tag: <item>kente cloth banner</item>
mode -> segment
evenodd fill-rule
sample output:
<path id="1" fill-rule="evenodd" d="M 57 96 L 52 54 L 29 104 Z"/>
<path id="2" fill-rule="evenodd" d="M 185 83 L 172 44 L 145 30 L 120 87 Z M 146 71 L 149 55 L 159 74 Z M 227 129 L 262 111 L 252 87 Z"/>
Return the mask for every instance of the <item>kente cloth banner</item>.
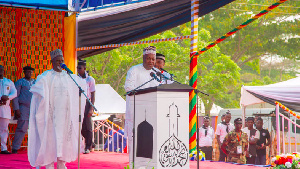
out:
<path id="1" fill-rule="evenodd" d="M 34 75 L 35 77 L 48 69 L 51 69 L 50 58 L 50 52 L 58 48 L 64 50 L 64 18 L 65 12 L 57 11 L 52 11 L 29 9 L 9 7 L 0 7 L 0 64 L 5 67 L 5 77 L 15 81 L 22 77 L 22 67 L 29 65 L 35 69 Z"/>

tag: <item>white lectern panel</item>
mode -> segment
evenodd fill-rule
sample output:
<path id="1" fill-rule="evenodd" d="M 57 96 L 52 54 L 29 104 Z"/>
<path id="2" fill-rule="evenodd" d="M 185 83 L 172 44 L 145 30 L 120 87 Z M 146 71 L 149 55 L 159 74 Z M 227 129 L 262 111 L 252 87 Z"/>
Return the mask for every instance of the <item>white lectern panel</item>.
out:
<path id="1" fill-rule="evenodd" d="M 135 110 L 136 108 L 135 135 L 135 168 L 139 169 L 146 168 L 165 169 L 189 168 L 189 96 L 189 92 L 171 92 L 158 91 L 154 92 L 136 95 L 136 103 Z M 133 113 L 133 95 L 130 99 L 130 108 Z"/>

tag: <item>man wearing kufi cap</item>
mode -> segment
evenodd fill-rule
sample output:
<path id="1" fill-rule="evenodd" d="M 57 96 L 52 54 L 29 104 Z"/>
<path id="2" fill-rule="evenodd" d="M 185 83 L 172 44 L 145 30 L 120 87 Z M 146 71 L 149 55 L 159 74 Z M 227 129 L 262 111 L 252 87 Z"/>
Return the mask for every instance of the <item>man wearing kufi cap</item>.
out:
<path id="1" fill-rule="evenodd" d="M 242 128 L 242 119 L 240 118 L 236 118 L 234 121 L 235 129 L 227 134 L 225 138 L 221 147 L 221 149 L 226 155 L 227 153 L 227 162 L 231 162 L 243 164 L 246 164 L 246 156 L 248 156 L 249 155 L 248 150 L 248 138 L 247 133 L 246 133 L 241 130 Z"/>
<path id="2" fill-rule="evenodd" d="M 93 126 L 92 121 L 93 108 L 88 101 L 87 99 L 86 102 L 85 110 L 84 114 L 84 118 L 83 120 L 81 133 L 82 135 L 85 139 L 85 147 L 84 154 L 89 154 L 90 150 L 92 147 L 93 142 L 92 139 L 93 137 L 92 124 Z M 77 71 L 79 76 L 86 81 L 87 86 L 87 90 L 86 92 L 87 96 L 94 105 L 95 99 L 95 79 L 87 73 L 86 68 L 86 61 L 84 60 L 79 60 L 78 62 Z"/>
<path id="3" fill-rule="evenodd" d="M 13 103 L 13 107 L 15 119 L 17 119 L 18 120 L 13 142 L 12 145 L 12 153 L 16 154 L 20 147 L 26 133 L 27 133 L 29 122 L 30 106 L 32 95 L 33 94 L 29 91 L 31 87 L 35 82 L 35 79 L 32 79 L 32 74 L 34 70 L 35 69 L 29 66 L 24 66 L 26 67 L 23 67 L 24 78 L 19 79 L 16 83 L 15 81 L 15 86 L 17 90 L 17 97 L 12 101 Z"/>
<path id="4" fill-rule="evenodd" d="M 35 84 L 31 87 L 30 91 L 32 94 L 30 109 L 28 142 L 28 158 L 30 163 L 33 167 L 40 166 L 46 166 L 46 168 L 54 168 L 54 163 L 57 162 L 57 168 L 62 169 L 66 168 L 64 163 L 68 162 L 75 161 L 78 155 L 78 135 L 81 135 L 78 131 L 79 125 L 79 110 L 78 105 L 79 101 L 78 88 L 66 72 L 59 66 L 64 62 L 63 53 L 59 48 L 50 53 L 53 69 L 44 72 L 38 76 Z M 71 75 L 84 91 L 86 91 L 86 82 L 76 75 Z M 85 98 L 81 96 L 81 112 L 84 112 L 85 102 Z"/>
<path id="5" fill-rule="evenodd" d="M 158 86 L 161 83 L 155 80 L 154 80 L 150 81 L 152 79 L 151 75 L 149 74 L 154 74 L 159 71 L 158 69 L 154 67 L 156 60 L 156 49 L 154 46 L 150 46 L 143 49 L 143 63 L 141 64 L 136 65 L 132 67 L 128 70 L 124 87 L 126 92 L 128 92 L 134 89 L 148 81 L 150 82 L 139 88 L 140 89 L 141 89 Z M 128 96 L 127 94 L 126 99 L 126 108 L 125 133 L 125 137 L 128 136 L 129 153 L 129 157 L 130 165 L 132 165 L 133 141 L 133 112 L 130 111 L 130 99 L 134 96 Z"/>
<path id="6" fill-rule="evenodd" d="M 162 82 L 160 83 L 165 84 L 170 84 L 174 82 L 171 78 L 171 75 L 164 69 L 165 63 L 165 55 L 164 55 L 160 53 L 156 53 L 156 59 L 155 68 L 159 69 L 162 75 L 163 75 L 162 78 Z"/>
<path id="7" fill-rule="evenodd" d="M 156 60 L 155 67 L 161 70 L 163 67 L 164 69 L 165 61 L 165 56 L 163 54 L 157 53 L 156 54 Z"/>

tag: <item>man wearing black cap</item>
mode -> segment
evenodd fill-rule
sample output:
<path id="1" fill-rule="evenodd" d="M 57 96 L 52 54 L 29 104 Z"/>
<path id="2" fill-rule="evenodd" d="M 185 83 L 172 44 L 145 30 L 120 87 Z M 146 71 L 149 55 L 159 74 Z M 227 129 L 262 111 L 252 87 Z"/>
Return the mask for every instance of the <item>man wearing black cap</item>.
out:
<path id="1" fill-rule="evenodd" d="M 234 127 L 232 123 L 230 123 L 231 118 L 231 114 L 229 110 L 224 114 L 224 121 L 221 121 L 221 123 L 217 125 L 216 134 L 217 141 L 219 146 L 219 153 L 220 151 L 219 161 L 225 161 L 226 157 L 226 153 L 225 155 L 221 149 L 221 146 L 225 137 L 228 133 L 234 129 Z M 221 118 L 222 120 L 222 117 Z"/>
<path id="2" fill-rule="evenodd" d="M 256 129 L 254 129 L 254 121 L 255 121 L 254 117 L 248 117 L 247 120 L 247 127 L 246 127 L 243 129 L 242 129 L 246 134 L 247 132 L 249 143 L 248 147 L 249 153 L 249 157 L 247 157 L 247 164 L 255 164 L 256 152 L 256 146 L 258 139 L 259 141 L 260 136 L 260 132 Z"/>
<path id="3" fill-rule="evenodd" d="M 92 147 L 93 142 L 92 139 L 93 135 L 92 126 L 92 119 L 91 119 L 93 112 L 93 108 L 87 100 L 86 102 L 85 110 L 84 114 L 84 118 L 83 121 L 81 134 L 85 139 L 85 149 L 84 154 L 89 154 Z M 77 68 L 78 74 L 81 78 L 85 79 L 87 84 L 87 96 L 94 105 L 95 99 L 95 79 L 86 72 L 86 61 L 84 60 L 80 60 L 79 59 Z"/>
<path id="4" fill-rule="evenodd" d="M 205 116 L 204 119 L 203 125 L 200 129 L 199 127 L 199 147 L 205 154 L 205 159 L 208 160 L 212 160 L 212 155 L 213 149 L 212 145 L 214 137 L 214 131 L 212 127 L 208 125 L 210 124 L 210 118 L 207 116 Z"/>
<path id="5" fill-rule="evenodd" d="M 227 162 L 231 162 L 243 164 L 246 164 L 246 154 L 248 157 L 248 137 L 246 133 L 241 130 L 242 128 L 242 119 L 240 118 L 238 118 L 234 120 L 235 129 L 227 134 L 225 138 L 221 147 L 222 151 L 226 154 L 227 154 Z"/>
<path id="6" fill-rule="evenodd" d="M 15 81 L 15 86 L 17 90 L 17 97 L 12 101 L 13 103 L 13 107 L 15 119 L 17 119 L 18 120 L 13 142 L 12 145 L 12 153 L 16 154 L 18 150 L 19 150 L 24 137 L 27 132 L 29 123 L 30 106 L 32 95 L 33 94 L 29 91 L 31 87 L 35 82 L 35 79 L 32 79 L 32 74 L 34 70 L 35 69 L 29 66 L 24 66 L 26 67 L 23 67 L 24 78 L 19 79 L 16 83 Z"/>

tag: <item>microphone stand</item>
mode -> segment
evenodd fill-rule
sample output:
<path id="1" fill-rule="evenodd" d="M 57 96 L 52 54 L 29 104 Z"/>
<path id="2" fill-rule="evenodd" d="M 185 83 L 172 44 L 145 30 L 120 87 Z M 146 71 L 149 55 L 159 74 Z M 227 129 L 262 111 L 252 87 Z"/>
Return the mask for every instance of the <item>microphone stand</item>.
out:
<path id="1" fill-rule="evenodd" d="M 199 156 L 199 115 L 198 111 L 199 113 L 198 108 L 198 94 L 200 91 L 196 89 L 194 89 L 194 91 L 196 95 L 196 100 L 197 98 L 196 103 L 196 114 L 197 118 L 196 120 L 196 124 L 197 128 L 196 126 L 197 131 L 196 132 L 197 136 L 197 140 L 196 144 L 197 142 L 196 147 L 197 145 L 196 150 L 197 154 L 196 157 L 198 158 L 197 161 L 197 169 L 199 169 L 199 159 L 200 161 Z"/>
<path id="2" fill-rule="evenodd" d="M 132 90 L 127 92 L 125 95 L 128 95 L 133 94 L 134 98 L 134 109 L 133 114 L 134 112 L 133 123 L 133 130 L 132 128 L 133 136 L 133 167 L 134 169 L 135 159 L 135 113 L 136 115 L 135 110 L 135 104 L 136 106 L 135 101 L 136 101 L 135 97 L 138 89 L 150 82 L 154 80 L 155 79 L 153 76 L 153 78 L 139 86 Z"/>
<path id="3" fill-rule="evenodd" d="M 67 73 L 69 76 L 73 81 L 75 83 L 79 90 L 79 125 L 78 140 L 78 168 L 80 168 L 80 148 L 81 136 L 80 138 L 81 132 L 81 123 L 82 125 L 81 116 L 81 95 L 82 93 L 85 97 L 87 101 L 88 99 L 89 104 L 93 107 L 96 112 L 97 110 L 96 108 L 88 98 L 86 94 L 85 94 L 83 89 L 81 87 L 75 80 L 71 75 L 70 71 L 69 73 L 68 71 Z"/>
<path id="4" fill-rule="evenodd" d="M 183 84 L 173 79 L 173 74 L 168 73 L 171 75 L 171 78 L 166 77 L 165 75 L 161 73 L 161 74 L 163 77 L 164 78 L 175 82 L 179 84 Z M 203 94 L 207 96 L 209 96 L 209 94 L 208 94 L 197 89 L 196 88 L 197 92 L 198 93 L 199 93 Z M 196 93 L 196 92 L 195 91 L 195 93 Z"/>
<path id="5" fill-rule="evenodd" d="M 199 169 L 199 159 L 200 161 L 199 156 L 199 117 L 198 102 L 198 98 L 199 94 L 198 96 L 199 93 L 209 96 L 209 94 L 207 94 L 197 89 L 194 89 L 194 91 L 196 95 L 196 100 L 197 98 L 196 103 L 196 114 L 197 118 L 196 120 L 197 132 L 196 130 L 197 135 L 197 139 L 196 143 L 198 144 L 196 144 L 197 148 L 196 146 L 197 158 L 198 158 L 197 163 L 197 169 Z"/>
<path id="6" fill-rule="evenodd" d="M 170 76 L 172 77 L 170 78 L 166 77 L 163 73 L 160 73 L 161 76 L 165 79 L 166 79 L 166 83 L 167 85 L 167 80 L 170 80 L 175 82 L 179 84 L 181 84 L 181 83 L 173 79 L 173 74 L 170 74 L 169 72 Z M 168 72 L 166 70 L 165 72 L 169 73 Z"/>

